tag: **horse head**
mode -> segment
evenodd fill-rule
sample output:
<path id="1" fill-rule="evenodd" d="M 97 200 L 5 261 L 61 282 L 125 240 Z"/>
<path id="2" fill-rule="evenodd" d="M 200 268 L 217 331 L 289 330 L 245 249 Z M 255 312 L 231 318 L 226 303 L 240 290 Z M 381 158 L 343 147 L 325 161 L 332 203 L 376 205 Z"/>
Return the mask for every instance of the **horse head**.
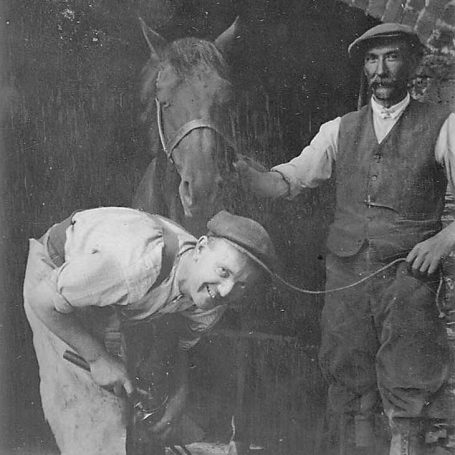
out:
<path id="1" fill-rule="evenodd" d="M 143 33 L 150 50 L 150 59 L 144 70 L 143 84 L 141 96 L 146 107 L 145 117 L 151 124 L 151 132 L 166 157 L 166 165 L 155 163 L 154 175 L 145 176 L 136 194 L 134 205 L 145 210 L 164 214 L 188 227 L 192 221 L 203 225 L 214 214 L 222 208 L 232 161 L 234 157 L 230 116 L 234 90 L 228 78 L 228 67 L 224 55 L 238 34 L 238 19 L 213 42 L 190 37 L 169 42 L 141 21 Z M 161 179 L 161 193 L 167 210 L 161 210 L 148 201 L 144 202 L 144 192 L 150 192 L 151 180 Z M 178 178 L 173 180 L 163 174 L 178 173 Z M 177 201 L 176 194 L 182 207 L 176 208 L 172 201 Z"/>

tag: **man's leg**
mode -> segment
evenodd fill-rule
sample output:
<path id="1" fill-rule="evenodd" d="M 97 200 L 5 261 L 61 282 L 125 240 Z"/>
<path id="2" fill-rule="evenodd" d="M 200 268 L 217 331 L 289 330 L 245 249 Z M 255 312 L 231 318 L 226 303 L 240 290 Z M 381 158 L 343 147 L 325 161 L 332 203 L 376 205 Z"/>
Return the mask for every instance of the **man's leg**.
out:
<path id="1" fill-rule="evenodd" d="M 345 447 L 346 453 L 363 452 L 370 454 L 375 445 L 373 424 L 375 411 L 378 401 L 375 364 L 376 353 L 379 346 L 370 305 L 368 287 L 364 285 L 327 295 L 322 315 L 322 341 L 320 355 L 321 368 L 329 384 L 328 403 L 334 437 L 342 447 L 338 453 Z M 326 289 L 332 289 L 354 283 L 369 273 L 370 266 L 367 252 L 361 252 L 353 258 L 341 258 L 330 255 L 327 259 L 327 272 Z"/>
<path id="2" fill-rule="evenodd" d="M 450 357 L 445 329 L 438 315 L 435 299 L 438 278 L 417 279 L 409 273 L 406 264 L 400 264 L 393 281 L 383 294 L 379 303 L 382 308 L 382 314 L 378 313 L 377 324 L 381 328 L 380 339 L 381 346 L 377 355 L 377 364 L 378 386 L 382 397 L 384 408 L 392 430 L 391 454 L 422 454 L 424 445 L 423 439 L 422 422 L 433 395 L 441 388 L 447 378 Z"/>
<path id="3" fill-rule="evenodd" d="M 123 332 L 125 337 L 128 362 L 128 368 L 132 377 L 136 378 L 136 385 L 148 392 L 148 396 L 143 398 L 143 404 L 146 409 L 161 409 L 151 418 L 143 422 L 136 422 L 130 417 L 127 429 L 127 455 L 164 455 L 165 451 L 164 443 L 152 433 L 151 428 L 162 416 L 165 410 L 165 404 L 171 388 L 169 382 L 172 377 L 173 371 L 172 365 L 176 347 L 177 340 L 175 331 L 176 323 L 175 317 L 171 315 L 146 323 L 123 327 Z"/>

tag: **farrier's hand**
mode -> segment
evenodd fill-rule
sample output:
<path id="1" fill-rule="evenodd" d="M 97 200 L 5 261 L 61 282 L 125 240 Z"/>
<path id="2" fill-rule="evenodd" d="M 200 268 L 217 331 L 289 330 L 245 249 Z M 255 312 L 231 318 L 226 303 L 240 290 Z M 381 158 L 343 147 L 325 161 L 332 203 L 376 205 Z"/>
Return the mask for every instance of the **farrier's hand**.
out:
<path id="1" fill-rule="evenodd" d="M 406 260 L 410 265 L 414 272 L 426 273 L 430 275 L 438 270 L 441 260 L 448 256 L 455 248 L 455 222 L 454 222 L 434 236 L 416 245 L 407 256 Z"/>
<path id="2" fill-rule="evenodd" d="M 152 427 L 152 432 L 156 435 L 163 441 L 167 440 L 171 435 L 184 409 L 187 395 L 187 391 L 186 387 L 181 387 L 176 392 L 169 400 L 162 418 Z"/>
<path id="3" fill-rule="evenodd" d="M 127 396 L 131 395 L 134 390 L 134 386 L 127 373 L 126 367 L 122 361 L 107 353 L 99 357 L 96 360 L 89 362 L 91 375 L 94 381 L 101 387 L 111 391 L 117 396 L 121 396 L 126 393 Z"/>

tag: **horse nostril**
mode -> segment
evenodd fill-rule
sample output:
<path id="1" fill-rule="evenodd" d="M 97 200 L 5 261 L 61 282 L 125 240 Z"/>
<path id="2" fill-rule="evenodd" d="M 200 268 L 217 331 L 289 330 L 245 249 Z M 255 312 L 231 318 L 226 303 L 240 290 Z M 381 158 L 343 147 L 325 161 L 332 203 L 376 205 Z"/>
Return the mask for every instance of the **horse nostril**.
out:
<path id="1" fill-rule="evenodd" d="M 191 201 L 192 197 L 192 194 L 190 182 L 185 180 L 186 181 L 182 181 L 181 185 L 181 189 L 182 195 L 186 201 Z"/>
<path id="2" fill-rule="evenodd" d="M 224 182 L 222 177 L 220 176 L 219 176 L 215 179 L 215 183 L 217 190 L 222 190 L 224 186 Z"/>

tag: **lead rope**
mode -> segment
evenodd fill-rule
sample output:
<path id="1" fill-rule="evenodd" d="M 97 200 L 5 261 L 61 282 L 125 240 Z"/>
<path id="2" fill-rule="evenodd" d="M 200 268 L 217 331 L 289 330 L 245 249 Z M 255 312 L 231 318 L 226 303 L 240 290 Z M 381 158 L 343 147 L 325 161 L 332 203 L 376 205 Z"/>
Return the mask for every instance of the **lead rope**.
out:
<path id="1" fill-rule="evenodd" d="M 304 294 L 318 295 L 331 293 L 340 291 L 348 289 L 357 286 L 366 281 L 386 270 L 390 268 L 396 264 L 402 262 L 406 262 L 406 258 L 398 258 L 382 267 L 370 274 L 355 282 L 348 285 L 332 289 L 326 290 L 317 290 L 315 291 L 301 288 L 294 285 L 288 282 L 278 275 L 273 272 L 273 277 L 276 279 L 286 287 L 296 292 Z"/>
<path id="2" fill-rule="evenodd" d="M 436 293 L 436 304 L 439 314 L 439 318 L 445 318 L 447 315 L 444 306 L 443 298 L 441 296 L 443 292 L 444 280 L 444 275 L 441 269 L 440 270 L 440 275 L 438 287 Z"/>

